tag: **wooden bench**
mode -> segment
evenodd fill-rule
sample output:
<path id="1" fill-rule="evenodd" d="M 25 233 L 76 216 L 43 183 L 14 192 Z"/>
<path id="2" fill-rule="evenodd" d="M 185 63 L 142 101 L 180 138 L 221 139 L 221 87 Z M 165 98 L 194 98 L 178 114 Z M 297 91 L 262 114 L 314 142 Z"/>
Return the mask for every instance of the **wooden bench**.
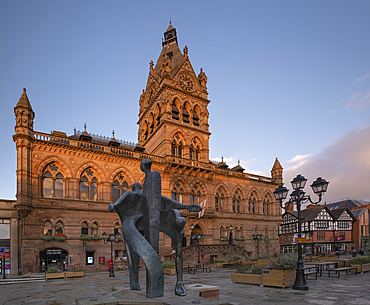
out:
<path id="1" fill-rule="evenodd" d="M 312 274 L 316 275 L 315 276 L 315 280 L 317 280 L 317 276 L 318 272 L 317 271 L 317 267 L 313 266 L 306 266 L 304 267 L 305 271 L 304 269 L 304 274 L 306 277 L 307 280 L 308 278 L 308 276 Z M 310 269 L 314 269 L 313 271 Z"/>
<path id="2" fill-rule="evenodd" d="M 189 273 L 191 274 L 195 274 L 195 272 L 199 271 L 197 270 L 202 270 L 202 272 L 206 272 L 209 273 L 211 272 L 211 268 L 209 267 L 204 267 L 204 264 L 203 267 L 190 267 L 190 269 Z"/>
<path id="3" fill-rule="evenodd" d="M 347 276 L 349 273 L 357 275 L 357 268 L 355 267 L 341 267 L 339 268 L 334 268 L 328 269 L 328 276 L 330 277 L 331 272 L 335 272 L 335 274 L 337 274 L 338 279 L 340 276 L 340 272 L 342 271 L 346 271 Z M 355 270 L 353 271 L 350 270 Z"/>
<path id="4" fill-rule="evenodd" d="M 190 269 L 196 266 L 194 265 L 184 265 L 183 268 L 183 272 L 188 272 L 186 273 L 190 274 Z"/>
<path id="5" fill-rule="evenodd" d="M 224 263 L 223 266 L 223 268 L 227 268 L 236 267 L 237 263 L 235 262 L 227 262 L 229 263 Z"/>

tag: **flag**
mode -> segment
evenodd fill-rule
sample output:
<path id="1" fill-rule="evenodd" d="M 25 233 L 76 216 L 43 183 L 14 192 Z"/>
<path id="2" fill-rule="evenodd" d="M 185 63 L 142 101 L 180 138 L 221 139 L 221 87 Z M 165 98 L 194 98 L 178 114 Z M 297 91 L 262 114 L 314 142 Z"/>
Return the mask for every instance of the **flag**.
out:
<path id="1" fill-rule="evenodd" d="M 204 200 L 204 201 L 200 203 L 200 205 L 202 209 L 199 213 L 198 218 L 201 218 L 203 215 L 205 210 L 206 204 L 206 200 Z"/>

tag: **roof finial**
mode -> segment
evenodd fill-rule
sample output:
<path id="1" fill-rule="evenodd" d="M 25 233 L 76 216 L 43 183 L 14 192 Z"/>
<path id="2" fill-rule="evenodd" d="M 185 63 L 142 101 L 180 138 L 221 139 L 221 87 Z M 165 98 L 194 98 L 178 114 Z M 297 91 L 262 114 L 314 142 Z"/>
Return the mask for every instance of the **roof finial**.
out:
<path id="1" fill-rule="evenodd" d="M 113 129 L 112 133 L 113 139 L 114 137 L 115 131 Z"/>
<path id="2" fill-rule="evenodd" d="M 238 165 L 240 165 L 240 158 L 238 161 Z"/>
<path id="3" fill-rule="evenodd" d="M 84 123 L 84 130 L 86 133 L 86 127 L 87 127 L 86 123 Z"/>
<path id="4" fill-rule="evenodd" d="M 26 88 L 23 88 L 23 92 L 26 92 Z"/>
<path id="5" fill-rule="evenodd" d="M 171 23 L 171 15 L 170 17 L 170 25 Z"/>
<path id="6" fill-rule="evenodd" d="M 223 156 L 221 158 L 223 163 Z"/>

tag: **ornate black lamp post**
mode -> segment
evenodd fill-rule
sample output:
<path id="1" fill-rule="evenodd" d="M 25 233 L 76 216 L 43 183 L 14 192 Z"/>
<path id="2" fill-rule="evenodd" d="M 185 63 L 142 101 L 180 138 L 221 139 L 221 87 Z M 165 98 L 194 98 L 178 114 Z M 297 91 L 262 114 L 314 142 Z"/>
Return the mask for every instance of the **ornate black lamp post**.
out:
<path id="1" fill-rule="evenodd" d="M 233 234 L 232 233 L 233 227 L 231 224 L 229 228 L 230 229 L 229 238 L 229 244 L 233 244 Z"/>
<path id="2" fill-rule="evenodd" d="M 290 204 L 294 204 L 297 206 L 298 218 L 298 237 L 301 238 L 302 229 L 301 226 L 301 204 L 305 203 L 308 201 L 314 204 L 318 204 L 321 200 L 323 195 L 327 190 L 329 182 L 319 177 L 313 182 L 311 186 L 315 194 L 319 196 L 319 200 L 317 202 L 313 202 L 310 197 L 302 190 L 305 186 L 307 179 L 300 175 L 296 175 L 298 176 L 291 181 L 291 183 L 294 191 L 290 194 L 290 198 L 288 202 L 283 207 L 282 202 L 287 198 L 288 190 L 283 185 L 279 186 L 274 192 L 275 199 L 280 202 L 280 206 L 285 209 L 289 207 Z M 298 258 L 296 272 L 296 277 L 293 289 L 300 290 L 308 290 L 309 288 L 306 284 L 306 280 L 304 274 L 304 269 L 302 255 L 302 244 L 298 242 Z"/>
<path id="3" fill-rule="evenodd" d="M 257 244 L 257 255 L 259 255 L 259 241 L 262 239 L 263 235 L 259 234 L 254 234 L 253 233 L 252 238 Z"/>
<path id="4" fill-rule="evenodd" d="M 200 252 L 200 248 L 199 243 L 204 241 L 205 237 L 206 236 L 202 233 L 203 234 L 195 234 L 193 231 L 195 227 L 192 223 L 190 226 L 191 231 L 192 229 L 191 236 L 191 240 L 193 240 L 193 243 L 190 244 L 194 244 L 194 240 L 196 242 L 198 251 L 198 263 L 197 267 L 200 268 L 201 266 Z"/>
<path id="5" fill-rule="evenodd" d="M 104 240 L 104 244 L 106 244 L 109 242 L 111 242 L 111 261 L 110 272 L 109 277 L 115 277 L 114 270 L 114 255 L 113 246 L 113 242 L 118 243 L 121 236 L 121 235 L 118 231 L 116 235 L 112 233 L 110 234 L 109 235 L 107 239 L 107 233 L 103 232 L 102 236 Z"/>

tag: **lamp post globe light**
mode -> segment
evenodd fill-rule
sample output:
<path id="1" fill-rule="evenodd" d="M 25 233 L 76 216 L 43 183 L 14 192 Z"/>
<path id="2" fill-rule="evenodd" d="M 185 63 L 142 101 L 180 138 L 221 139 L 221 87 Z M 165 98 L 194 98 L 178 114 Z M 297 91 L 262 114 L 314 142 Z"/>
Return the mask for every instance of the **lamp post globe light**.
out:
<path id="1" fill-rule="evenodd" d="M 323 195 L 327 190 L 329 182 L 328 182 L 320 177 L 310 185 L 314 193 L 319 196 L 319 200 L 317 202 L 313 202 L 309 196 L 302 190 L 305 186 L 307 179 L 300 174 L 291 181 L 293 191 L 290 195 L 289 201 L 283 206 L 283 202 L 287 197 L 289 191 L 282 185 L 277 188 L 274 192 L 275 199 L 280 202 L 281 208 L 287 209 L 291 203 L 297 205 L 298 221 L 298 237 L 301 238 L 302 229 L 301 226 L 301 204 L 305 203 L 308 201 L 313 204 L 318 204 L 321 200 Z M 298 257 L 295 282 L 292 289 L 301 290 L 308 290 L 304 273 L 304 268 L 302 256 L 302 243 L 298 242 Z"/>
<path id="2" fill-rule="evenodd" d="M 111 259 L 110 272 L 109 277 L 115 277 L 114 270 L 114 259 L 113 242 L 114 242 L 118 244 L 120 242 L 119 239 L 120 239 L 122 235 L 118 232 L 117 231 L 116 235 L 112 233 L 107 236 L 107 233 L 104 232 L 102 235 L 104 242 L 104 244 L 107 244 L 109 241 L 111 244 Z"/>
<path id="3" fill-rule="evenodd" d="M 230 230 L 229 237 L 229 244 L 233 244 L 233 235 L 232 230 L 234 229 L 232 225 L 230 225 L 229 230 Z"/>
<path id="4" fill-rule="evenodd" d="M 257 255 L 259 255 L 259 242 L 262 238 L 264 236 L 260 234 L 252 234 L 252 237 L 253 241 L 257 242 Z"/>
<path id="5" fill-rule="evenodd" d="M 198 263 L 197 267 L 200 268 L 201 266 L 200 252 L 200 248 L 199 243 L 204 241 L 205 237 L 206 236 L 202 233 L 203 234 L 195 234 L 193 231 L 195 227 L 192 223 L 190 226 L 191 232 L 191 242 L 192 240 L 191 244 L 194 244 L 194 241 L 195 241 L 197 245 L 198 255 Z"/>

